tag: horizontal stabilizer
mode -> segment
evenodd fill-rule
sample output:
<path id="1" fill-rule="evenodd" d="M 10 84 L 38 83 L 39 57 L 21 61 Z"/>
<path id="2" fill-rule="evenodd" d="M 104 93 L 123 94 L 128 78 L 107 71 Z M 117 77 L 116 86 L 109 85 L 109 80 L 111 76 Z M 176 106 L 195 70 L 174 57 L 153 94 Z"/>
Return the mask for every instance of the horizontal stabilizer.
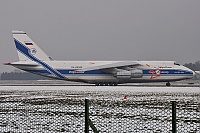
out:
<path id="1" fill-rule="evenodd" d="M 16 62 L 12 63 L 10 62 L 6 62 L 8 63 L 4 63 L 4 65 L 19 66 L 28 66 L 26 67 L 30 66 L 28 67 L 33 67 L 40 66 L 36 63 L 32 63 L 24 62 Z"/>

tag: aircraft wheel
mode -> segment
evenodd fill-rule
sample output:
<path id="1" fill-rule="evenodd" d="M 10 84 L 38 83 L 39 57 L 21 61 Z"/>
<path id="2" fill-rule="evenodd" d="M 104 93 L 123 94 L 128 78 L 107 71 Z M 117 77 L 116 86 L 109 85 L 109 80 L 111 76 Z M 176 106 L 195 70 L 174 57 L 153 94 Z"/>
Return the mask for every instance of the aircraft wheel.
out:
<path id="1" fill-rule="evenodd" d="M 94 85 L 98 86 L 101 84 L 97 83 Z"/>
<path id="2" fill-rule="evenodd" d="M 170 86 L 172 85 L 168 82 L 167 81 L 166 86 Z"/>
<path id="3" fill-rule="evenodd" d="M 117 83 L 114 83 L 114 86 L 117 86 Z"/>
<path id="4" fill-rule="evenodd" d="M 99 83 L 99 86 L 104 86 L 104 83 Z"/>
<path id="5" fill-rule="evenodd" d="M 113 83 L 109 83 L 109 86 L 113 86 Z"/>

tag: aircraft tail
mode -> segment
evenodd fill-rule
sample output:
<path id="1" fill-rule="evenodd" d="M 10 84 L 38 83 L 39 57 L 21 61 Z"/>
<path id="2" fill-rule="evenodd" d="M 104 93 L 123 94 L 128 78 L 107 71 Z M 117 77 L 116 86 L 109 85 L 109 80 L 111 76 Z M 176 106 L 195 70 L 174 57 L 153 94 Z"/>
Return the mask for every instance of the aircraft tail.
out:
<path id="1" fill-rule="evenodd" d="M 13 36 L 17 51 L 18 55 L 20 61 L 36 61 L 36 62 L 40 60 L 41 61 L 48 61 L 52 60 L 36 43 L 32 41 L 32 39 L 28 37 L 26 33 L 22 31 L 12 31 Z"/>

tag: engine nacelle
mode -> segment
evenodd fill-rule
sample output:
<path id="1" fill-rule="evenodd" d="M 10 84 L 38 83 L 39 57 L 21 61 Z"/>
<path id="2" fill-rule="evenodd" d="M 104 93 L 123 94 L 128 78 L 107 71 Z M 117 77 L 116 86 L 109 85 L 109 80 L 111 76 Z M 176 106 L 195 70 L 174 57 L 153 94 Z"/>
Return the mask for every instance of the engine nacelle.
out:
<path id="1" fill-rule="evenodd" d="M 142 78 L 143 76 L 143 71 L 142 70 L 134 69 L 136 70 L 126 71 L 128 70 L 123 70 L 116 73 L 115 77 L 119 79 L 125 79 L 138 78 Z"/>
<path id="2" fill-rule="evenodd" d="M 142 78 L 143 76 L 143 71 L 138 69 L 134 69 L 136 70 L 131 70 L 131 78 Z"/>
<path id="3" fill-rule="evenodd" d="M 115 76 L 116 78 L 121 79 L 131 79 L 131 71 L 123 70 L 118 72 L 117 72 Z"/>

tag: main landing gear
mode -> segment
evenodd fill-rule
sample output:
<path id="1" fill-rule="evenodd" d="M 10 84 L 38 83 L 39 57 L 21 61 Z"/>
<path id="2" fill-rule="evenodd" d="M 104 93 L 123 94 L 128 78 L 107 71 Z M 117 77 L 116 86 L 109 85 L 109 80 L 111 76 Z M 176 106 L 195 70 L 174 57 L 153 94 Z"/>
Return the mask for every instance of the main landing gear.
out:
<path id="1" fill-rule="evenodd" d="M 166 86 L 171 86 L 170 82 L 168 82 L 167 81 Z"/>
<path id="2" fill-rule="evenodd" d="M 95 83 L 96 86 L 117 86 L 117 83 Z"/>

